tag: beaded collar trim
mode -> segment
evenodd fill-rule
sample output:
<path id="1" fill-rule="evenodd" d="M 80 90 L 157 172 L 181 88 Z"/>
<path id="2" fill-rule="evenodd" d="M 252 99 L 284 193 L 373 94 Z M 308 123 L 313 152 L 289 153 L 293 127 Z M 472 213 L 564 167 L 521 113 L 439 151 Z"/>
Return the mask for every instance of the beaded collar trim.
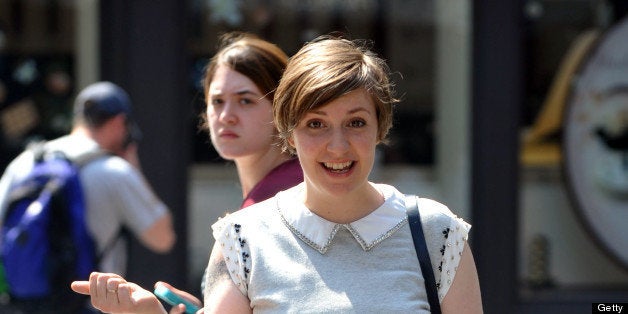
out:
<path id="1" fill-rule="evenodd" d="M 282 205 L 295 204 L 284 201 L 292 196 L 285 192 L 280 192 L 285 194 L 277 198 L 277 209 L 284 225 L 302 241 L 323 255 L 333 243 L 334 237 L 341 228 L 346 228 L 352 235 L 364 251 L 369 251 L 378 244 L 393 234 L 408 222 L 405 212 L 405 205 L 402 194 L 390 186 L 377 185 L 385 196 L 385 203 L 369 215 L 357 221 L 346 224 L 338 224 L 325 220 L 318 216 L 314 215 L 304 206 L 287 208 L 282 209 Z"/>

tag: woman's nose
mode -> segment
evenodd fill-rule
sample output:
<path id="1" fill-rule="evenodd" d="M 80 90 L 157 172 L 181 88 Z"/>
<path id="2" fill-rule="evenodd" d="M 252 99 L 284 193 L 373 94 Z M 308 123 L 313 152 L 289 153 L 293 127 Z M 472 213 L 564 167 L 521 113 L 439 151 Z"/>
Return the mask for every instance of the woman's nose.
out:
<path id="1" fill-rule="evenodd" d="M 330 131 L 330 138 L 327 147 L 328 151 L 336 153 L 343 153 L 347 151 L 349 147 L 349 142 L 344 130 L 342 128 L 338 128 Z"/>
<path id="2" fill-rule="evenodd" d="M 226 124 L 236 124 L 238 120 L 237 115 L 235 111 L 236 108 L 228 102 L 223 106 L 223 110 L 220 113 L 219 117 L 219 121 Z"/>

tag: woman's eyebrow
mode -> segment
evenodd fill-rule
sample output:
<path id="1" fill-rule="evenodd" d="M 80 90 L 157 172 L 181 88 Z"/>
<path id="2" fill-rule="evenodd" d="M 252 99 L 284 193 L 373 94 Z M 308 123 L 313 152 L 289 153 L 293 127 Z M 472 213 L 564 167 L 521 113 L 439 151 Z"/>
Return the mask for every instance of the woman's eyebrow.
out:
<path id="1" fill-rule="evenodd" d="M 259 96 L 261 95 L 256 92 L 251 90 L 242 90 L 235 93 L 235 94 L 240 96 L 250 94 L 255 96 Z"/>
<path id="2" fill-rule="evenodd" d="M 358 107 L 348 111 L 348 114 L 353 114 L 359 112 L 366 112 L 367 114 L 371 114 L 371 112 L 365 108 L 363 107 Z"/>
<path id="3" fill-rule="evenodd" d="M 347 114 L 352 114 L 360 112 L 366 112 L 367 114 L 371 114 L 371 112 L 367 109 L 363 107 L 360 106 L 360 107 L 355 108 L 348 111 Z M 326 116 L 327 114 L 325 111 L 321 110 L 313 110 L 308 112 L 314 114 L 322 115 Z"/>

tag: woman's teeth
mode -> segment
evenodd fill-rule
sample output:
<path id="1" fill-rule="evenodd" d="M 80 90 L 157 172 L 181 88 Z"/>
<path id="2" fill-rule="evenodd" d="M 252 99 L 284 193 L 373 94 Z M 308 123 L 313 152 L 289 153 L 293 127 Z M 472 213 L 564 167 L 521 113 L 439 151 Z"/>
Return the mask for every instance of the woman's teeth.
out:
<path id="1" fill-rule="evenodd" d="M 327 162 L 323 163 L 326 168 L 336 171 L 344 170 L 348 169 L 352 166 L 353 162 L 354 161 L 347 161 L 349 162 L 339 163 L 335 163 Z"/>

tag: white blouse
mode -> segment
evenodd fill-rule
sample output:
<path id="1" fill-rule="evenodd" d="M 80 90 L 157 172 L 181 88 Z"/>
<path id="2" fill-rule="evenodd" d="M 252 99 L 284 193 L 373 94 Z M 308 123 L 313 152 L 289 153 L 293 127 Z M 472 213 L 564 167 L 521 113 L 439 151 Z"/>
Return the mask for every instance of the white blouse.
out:
<path id="1" fill-rule="evenodd" d="M 275 197 L 226 216 L 212 226 L 214 238 L 220 246 L 232 280 L 251 302 L 251 306 L 256 312 L 297 311 L 337 311 L 376 312 L 380 310 L 407 309 L 429 310 L 421 272 L 407 221 L 404 195 L 391 186 L 383 184 L 374 184 L 384 196 L 384 204 L 367 216 L 349 224 L 339 224 L 328 221 L 313 213 L 298 200 L 304 184 L 279 193 Z M 420 198 L 419 203 L 425 236 L 438 288 L 439 299 L 442 301 L 453 281 L 468 234 L 471 225 L 458 218 L 444 205 L 430 199 Z"/>

